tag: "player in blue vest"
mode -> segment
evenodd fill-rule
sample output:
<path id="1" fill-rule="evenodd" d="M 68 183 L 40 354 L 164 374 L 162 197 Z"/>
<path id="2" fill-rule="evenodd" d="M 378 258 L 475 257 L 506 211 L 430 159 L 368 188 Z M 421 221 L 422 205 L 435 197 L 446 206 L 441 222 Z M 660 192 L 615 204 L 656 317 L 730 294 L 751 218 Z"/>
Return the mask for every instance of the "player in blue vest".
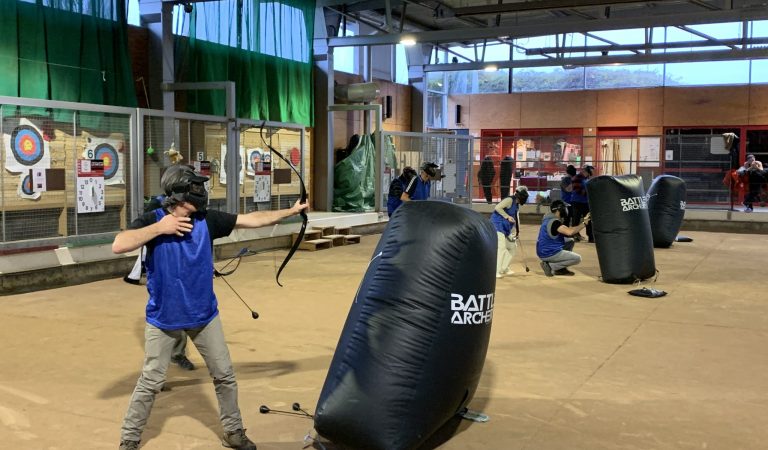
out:
<path id="1" fill-rule="evenodd" d="M 587 191 L 587 185 L 589 180 L 593 175 L 594 171 L 594 167 L 590 165 L 585 165 L 572 179 L 572 188 L 571 201 L 573 216 L 571 224 L 577 223 L 588 214 L 590 210 L 588 202 Z M 588 242 L 593 243 L 594 239 L 591 224 L 586 227 Z M 582 240 L 580 232 L 573 237 L 578 241 Z"/>
<path id="2" fill-rule="evenodd" d="M 497 231 L 498 243 L 496 274 L 496 278 L 501 278 L 505 275 L 510 275 L 514 273 L 509 267 L 514 256 L 516 247 L 515 242 L 519 235 L 519 207 L 527 202 L 529 195 L 527 187 L 521 185 L 516 188 L 514 194 L 505 198 L 495 206 L 494 212 L 491 215 L 490 219 Z M 515 228 L 515 233 L 512 237 L 512 228 L 513 224 Z"/>
<path id="3" fill-rule="evenodd" d="M 208 197 L 204 184 L 207 178 L 196 175 L 191 166 L 175 165 L 167 168 L 160 181 L 166 196 L 162 207 L 146 213 L 131 223 L 130 227 L 116 236 L 112 246 L 113 252 L 122 254 L 146 246 L 147 287 L 149 298 L 146 308 L 145 357 L 142 371 L 132 395 L 122 426 L 120 450 L 138 450 L 141 435 L 149 417 L 155 397 L 164 384 L 174 345 L 182 332 L 186 333 L 195 345 L 203 358 L 213 379 L 219 405 L 220 419 L 224 432 L 221 443 L 226 447 L 242 450 L 255 450 L 257 446 L 246 436 L 237 399 L 237 383 L 223 331 L 213 287 L 213 240 L 230 234 L 234 228 L 257 228 L 273 224 L 283 219 L 299 213 L 308 206 L 297 201 L 291 208 L 273 211 L 257 211 L 247 214 L 233 214 L 206 209 Z"/>
<path id="4" fill-rule="evenodd" d="M 411 167 L 407 166 L 404 167 L 401 175 L 393 180 L 389 187 L 388 199 L 387 206 L 388 216 L 391 217 L 395 210 L 403 203 L 402 196 L 411 180 L 417 176 L 416 171 Z"/>
<path id="5" fill-rule="evenodd" d="M 577 234 L 586 227 L 590 220 L 589 213 L 584 217 L 583 222 L 576 226 L 567 226 L 562 223 L 567 214 L 569 205 L 560 200 L 554 200 L 550 206 L 551 213 L 544 216 L 537 240 L 536 250 L 538 256 L 541 260 L 540 264 L 546 276 L 560 275 L 571 276 L 575 274 L 566 267 L 581 263 L 581 256 L 572 251 L 575 243 L 571 237 Z"/>
<path id="6" fill-rule="evenodd" d="M 436 177 L 438 165 L 430 162 L 424 162 L 420 167 L 419 176 L 411 178 L 401 197 L 401 201 L 422 200 L 426 200 L 430 197 L 431 182 L 430 180 Z"/>

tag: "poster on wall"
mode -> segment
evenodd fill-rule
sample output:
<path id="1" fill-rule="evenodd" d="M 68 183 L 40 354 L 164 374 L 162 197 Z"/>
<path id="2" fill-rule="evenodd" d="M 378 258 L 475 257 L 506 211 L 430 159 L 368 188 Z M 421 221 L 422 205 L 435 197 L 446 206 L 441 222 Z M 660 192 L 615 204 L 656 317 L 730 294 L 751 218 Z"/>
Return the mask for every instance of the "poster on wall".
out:
<path id="1" fill-rule="evenodd" d="M 101 160 L 81 159 L 77 161 L 77 175 L 76 188 L 77 214 L 86 213 L 103 212 L 105 209 L 105 195 L 104 162 Z"/>
<path id="2" fill-rule="evenodd" d="M 254 202 L 258 203 L 271 201 L 271 156 L 270 152 L 260 148 L 249 150 L 248 156 L 248 165 L 252 171 L 254 178 Z"/>
<path id="3" fill-rule="evenodd" d="M 246 171 L 246 175 L 253 177 L 256 172 L 263 171 L 263 158 L 264 150 L 259 147 L 255 147 L 257 148 L 246 149 L 247 158 Z"/>
<path id="4" fill-rule="evenodd" d="M 658 167 L 660 163 L 660 138 L 656 137 L 639 137 L 639 158 L 638 167 Z"/>
<path id="5" fill-rule="evenodd" d="M 227 148 L 226 144 L 221 144 L 220 154 L 222 162 L 220 168 L 219 184 L 227 184 Z M 245 177 L 246 169 L 243 163 L 245 159 L 245 148 L 241 146 L 237 155 L 238 160 L 237 163 L 238 171 L 240 174 L 239 180 L 239 184 L 243 184 Z"/>
<path id="6" fill-rule="evenodd" d="M 37 168 L 41 168 L 45 169 L 50 168 L 50 154 L 49 143 L 44 139 L 42 131 L 32 122 L 25 118 L 21 118 L 18 125 L 12 129 L 10 133 L 4 133 L 3 138 L 5 153 L 5 167 L 9 172 L 16 173 L 27 173 L 29 169 Z"/>
<path id="7" fill-rule="evenodd" d="M 96 137 L 87 135 L 85 148 L 82 154 L 82 159 L 97 160 L 102 160 L 104 164 L 104 181 L 106 185 L 114 185 L 125 184 L 124 177 L 124 158 L 123 153 L 124 141 L 121 139 L 109 139 Z"/>

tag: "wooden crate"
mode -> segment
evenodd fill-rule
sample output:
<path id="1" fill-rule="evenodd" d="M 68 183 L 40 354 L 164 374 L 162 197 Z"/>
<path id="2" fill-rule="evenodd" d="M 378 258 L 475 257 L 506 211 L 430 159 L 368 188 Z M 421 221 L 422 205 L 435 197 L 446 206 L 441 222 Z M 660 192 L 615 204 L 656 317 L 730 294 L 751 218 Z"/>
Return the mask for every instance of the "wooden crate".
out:
<path id="1" fill-rule="evenodd" d="M 325 237 L 325 236 L 329 235 L 336 234 L 333 226 L 313 226 L 312 230 L 321 232 L 321 236 Z"/>
<path id="2" fill-rule="evenodd" d="M 354 244 L 360 243 L 361 235 L 357 235 L 349 234 L 348 235 L 344 235 L 345 245 Z"/>
<path id="3" fill-rule="evenodd" d="M 299 245 L 298 249 L 312 251 L 323 249 L 327 249 L 331 248 L 333 244 L 330 239 L 318 238 L 320 239 L 304 240 Z"/>
<path id="4" fill-rule="evenodd" d="M 351 232 L 351 227 L 335 227 L 333 234 L 349 235 Z"/>
<path id="5" fill-rule="evenodd" d="M 322 238 L 322 233 L 318 230 L 310 229 L 312 230 L 305 230 L 305 233 L 303 237 L 303 241 L 313 240 Z M 291 246 L 295 243 L 299 235 L 298 231 L 291 234 Z"/>
<path id="6" fill-rule="evenodd" d="M 345 235 L 337 234 L 331 234 L 329 235 L 324 235 L 323 238 L 331 240 L 333 247 L 346 245 L 346 242 Z"/>

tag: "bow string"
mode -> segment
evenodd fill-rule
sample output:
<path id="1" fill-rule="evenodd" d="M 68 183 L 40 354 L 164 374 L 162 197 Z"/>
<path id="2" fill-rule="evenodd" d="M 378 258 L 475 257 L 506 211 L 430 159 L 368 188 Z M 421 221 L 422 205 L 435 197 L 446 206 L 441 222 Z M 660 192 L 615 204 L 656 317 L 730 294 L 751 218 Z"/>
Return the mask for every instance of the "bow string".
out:
<path id="1" fill-rule="evenodd" d="M 271 153 L 276 155 L 287 164 L 292 171 L 297 175 L 300 183 L 300 203 L 306 203 L 307 199 L 307 193 L 305 185 L 300 173 L 288 159 L 286 158 L 269 143 L 264 137 L 264 128 L 267 121 L 263 121 L 260 127 L 260 137 Z M 308 217 L 305 209 L 302 209 L 300 213 L 302 220 L 302 224 L 298 236 L 277 272 L 276 277 L 277 284 L 281 287 L 284 287 L 279 281 L 280 274 L 300 245 L 305 233 L 308 222 Z"/>

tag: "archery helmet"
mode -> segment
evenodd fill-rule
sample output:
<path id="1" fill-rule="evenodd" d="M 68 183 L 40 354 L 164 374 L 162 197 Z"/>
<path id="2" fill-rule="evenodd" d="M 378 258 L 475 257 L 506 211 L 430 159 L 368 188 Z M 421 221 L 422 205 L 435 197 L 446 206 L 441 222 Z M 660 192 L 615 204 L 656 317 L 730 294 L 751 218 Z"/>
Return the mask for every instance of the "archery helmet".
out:
<path id="1" fill-rule="evenodd" d="M 515 190 L 514 196 L 515 195 L 517 199 L 519 204 L 525 204 L 529 198 L 529 194 L 527 186 L 523 185 L 519 185 Z"/>
<path id="2" fill-rule="evenodd" d="M 166 205 L 172 206 L 181 202 L 186 202 L 192 204 L 198 211 L 202 211 L 206 208 L 208 201 L 208 194 L 204 183 L 208 181 L 208 177 L 201 176 L 195 173 L 191 166 L 185 165 L 173 165 L 167 169 L 161 178 L 161 185 L 166 195 Z"/>
<path id="3" fill-rule="evenodd" d="M 438 165 L 431 162 L 425 162 L 420 166 L 420 170 L 424 171 L 429 177 L 434 177 L 438 174 L 436 170 L 439 166 Z"/>
<path id="4" fill-rule="evenodd" d="M 551 213 L 558 211 L 560 212 L 560 217 L 563 218 L 568 216 L 568 208 L 570 205 L 565 202 L 561 200 L 556 200 L 551 203 L 550 208 Z"/>
<path id="5" fill-rule="evenodd" d="M 411 167 L 407 166 L 403 168 L 402 172 L 402 176 L 405 178 L 410 179 L 416 176 L 417 174 L 415 170 Z"/>

